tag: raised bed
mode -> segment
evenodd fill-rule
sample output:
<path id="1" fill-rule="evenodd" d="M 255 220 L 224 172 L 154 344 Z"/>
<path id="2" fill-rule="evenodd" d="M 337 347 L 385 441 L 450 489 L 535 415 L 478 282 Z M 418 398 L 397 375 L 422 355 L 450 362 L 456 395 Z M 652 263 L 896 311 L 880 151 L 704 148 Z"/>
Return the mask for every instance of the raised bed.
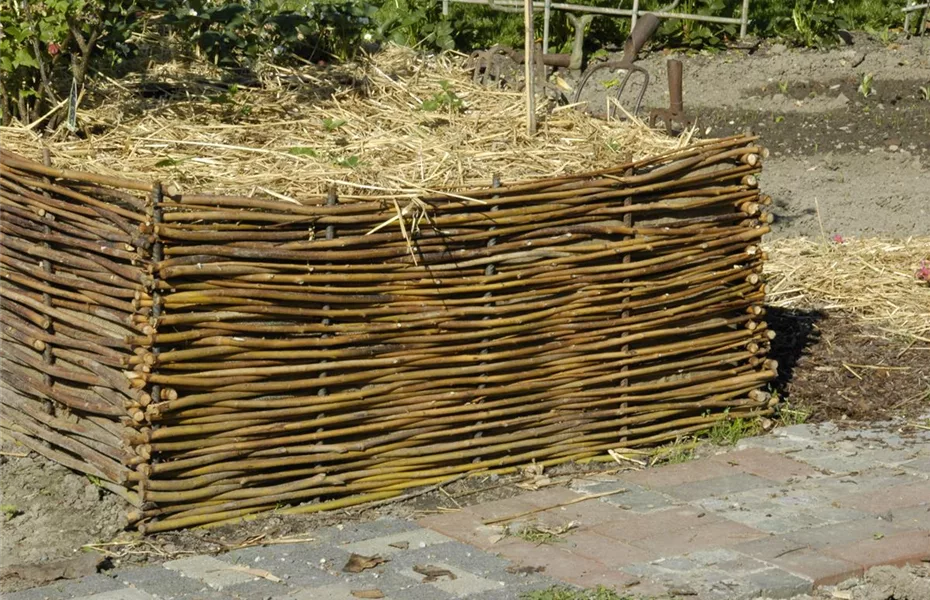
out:
<path id="1" fill-rule="evenodd" d="M 774 377 L 776 365 L 765 357 L 773 334 L 764 323 L 761 236 L 768 231 L 770 198 L 760 194 L 756 180 L 765 152 L 751 136 L 697 143 L 685 149 L 592 173 L 364 201 L 341 202 L 335 194 L 306 200 L 163 193 L 161 185 L 56 169 L 4 151 L 0 163 L 3 435 L 72 468 L 90 474 L 134 505 L 129 519 L 143 532 L 225 523 L 264 511 L 307 512 L 384 499 L 468 473 L 506 472 L 535 461 L 545 465 L 604 456 L 608 450 L 670 442 L 730 417 L 769 414 L 772 400 L 761 388 Z"/>

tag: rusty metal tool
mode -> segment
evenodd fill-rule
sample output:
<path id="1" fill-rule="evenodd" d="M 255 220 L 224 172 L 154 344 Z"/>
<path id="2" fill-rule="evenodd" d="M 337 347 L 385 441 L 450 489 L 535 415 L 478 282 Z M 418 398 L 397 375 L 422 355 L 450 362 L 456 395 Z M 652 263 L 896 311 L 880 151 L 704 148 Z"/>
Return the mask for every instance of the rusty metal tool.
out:
<path id="1" fill-rule="evenodd" d="M 681 61 L 676 59 L 669 59 L 667 63 L 670 104 L 669 109 L 655 109 L 651 111 L 649 121 L 651 127 L 655 127 L 657 120 L 664 121 L 667 133 L 672 136 L 673 127 L 675 123 L 679 123 L 684 130 L 694 125 L 694 119 L 684 112 L 683 103 L 682 74 L 683 69 Z"/>
<path id="2" fill-rule="evenodd" d="M 642 16 L 637 22 L 624 44 L 624 54 L 619 60 L 608 61 L 591 65 L 584 72 L 575 90 L 573 103 L 579 103 L 585 87 L 594 73 L 605 69 L 611 71 L 617 70 L 624 71 L 625 75 L 617 87 L 614 97 L 618 105 L 623 106 L 623 96 L 631 77 L 635 73 L 640 74 L 642 79 L 641 87 L 631 107 L 630 114 L 636 114 L 640 109 L 650 78 L 649 73 L 643 68 L 634 64 L 638 54 L 659 27 L 660 19 L 653 14 L 649 13 Z M 607 118 L 611 118 L 617 107 L 609 102 L 608 107 Z"/>

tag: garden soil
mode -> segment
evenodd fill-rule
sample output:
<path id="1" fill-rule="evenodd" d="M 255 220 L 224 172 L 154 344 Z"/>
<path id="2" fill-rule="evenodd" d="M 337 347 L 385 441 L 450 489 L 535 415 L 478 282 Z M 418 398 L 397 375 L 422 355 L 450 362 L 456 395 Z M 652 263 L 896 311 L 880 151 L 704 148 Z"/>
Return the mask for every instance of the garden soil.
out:
<path id="1" fill-rule="evenodd" d="M 856 35 L 852 45 L 829 51 L 794 51 L 766 43 L 752 49 L 681 57 L 684 63 L 685 108 L 697 117 L 700 136 L 721 136 L 749 129 L 761 134 L 763 143 L 772 151 L 762 177 L 762 187 L 775 199 L 777 219 L 772 236 L 889 236 L 930 235 L 930 102 L 919 89 L 930 86 L 930 38 L 887 45 Z M 887 338 L 843 316 L 813 312 L 775 313 L 770 320 L 781 335 L 775 353 L 783 368 L 780 390 L 794 405 L 803 405 L 815 419 L 885 419 L 892 415 L 918 416 L 927 409 L 928 349 Z M 74 557 L 85 544 L 132 538 L 122 530 L 125 522 L 123 502 L 88 479 L 16 447 L 6 444 L 0 456 L 2 567 Z M 234 529 L 163 534 L 144 552 L 119 551 L 133 546 L 113 546 L 114 562 L 139 562 L 177 557 L 180 553 L 221 551 L 262 535 L 293 535 L 342 520 L 374 518 L 380 514 L 409 514 L 436 506 L 441 500 L 435 492 L 404 502 L 367 510 L 283 519 L 274 515 Z M 462 480 L 447 489 L 464 504 L 489 500 L 522 490 L 495 480 Z M 645 101 L 649 107 L 667 106 L 663 53 L 655 53 L 642 61 L 654 76 Z M 864 598 L 885 600 L 878 588 L 884 577 L 907 579 L 920 574 L 900 570 L 895 573 L 874 573 Z M 873 73 L 872 93 L 865 97 L 857 88 L 866 73 Z M 904 369 L 858 368 L 847 365 L 896 366 Z M 14 584 L 0 580 L 0 589 L 13 589 Z"/>

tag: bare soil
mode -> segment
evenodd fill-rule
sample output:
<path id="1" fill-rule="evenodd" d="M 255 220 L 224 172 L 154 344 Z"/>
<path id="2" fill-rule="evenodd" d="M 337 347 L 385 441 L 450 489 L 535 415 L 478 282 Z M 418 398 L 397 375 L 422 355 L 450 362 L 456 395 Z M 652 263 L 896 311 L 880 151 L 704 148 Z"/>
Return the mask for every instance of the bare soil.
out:
<path id="1" fill-rule="evenodd" d="M 696 115 L 703 136 L 718 136 L 750 129 L 761 134 L 772 155 L 763 168 L 762 186 L 776 200 L 775 236 L 930 235 L 930 101 L 922 98 L 919 86 L 930 85 L 930 39 L 912 40 L 889 48 L 858 35 L 852 46 L 825 52 L 796 52 L 765 44 L 756 50 L 684 57 L 685 108 Z M 782 371 L 776 388 L 794 406 L 809 411 L 813 420 L 883 420 L 895 414 L 913 418 L 930 414 L 930 344 L 894 340 L 847 316 L 813 311 L 788 313 L 772 309 L 769 320 L 779 334 L 773 351 Z M 15 456 L 25 450 L 6 444 L 0 457 L 2 566 L 42 562 L 75 555 L 83 544 L 134 537 L 125 531 L 124 503 L 89 480 L 35 455 Z M 147 546 L 113 546 L 114 565 L 168 559 L 183 551 L 220 552 L 258 539 L 305 534 L 325 525 L 371 519 L 385 514 L 405 516 L 510 496 L 523 491 L 513 484 L 521 479 L 467 479 L 403 502 L 371 508 L 287 518 L 271 515 L 246 524 L 210 530 L 160 534 Z M 664 62 L 668 56 L 659 52 L 642 61 L 654 76 L 646 98 L 646 108 L 667 106 Z M 873 72 L 875 93 L 866 97 L 857 91 L 863 73 Z M 0 580 L 0 589 L 12 589 Z"/>

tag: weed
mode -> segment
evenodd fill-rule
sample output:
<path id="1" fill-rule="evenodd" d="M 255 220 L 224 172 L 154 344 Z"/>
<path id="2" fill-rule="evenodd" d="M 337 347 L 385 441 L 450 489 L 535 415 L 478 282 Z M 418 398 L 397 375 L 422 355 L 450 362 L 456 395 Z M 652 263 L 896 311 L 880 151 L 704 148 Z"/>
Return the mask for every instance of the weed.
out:
<path id="1" fill-rule="evenodd" d="M 780 123 L 784 121 L 786 117 L 782 115 L 778 115 L 773 117 L 773 120 L 775 124 Z"/>
<path id="2" fill-rule="evenodd" d="M 778 406 L 777 419 L 781 425 L 786 426 L 804 424 L 810 417 L 810 411 L 798 406 L 794 406 L 786 402 Z"/>
<path id="3" fill-rule="evenodd" d="M 930 101 L 930 85 L 926 85 L 928 86 L 923 86 L 919 87 L 919 89 L 922 99 L 926 101 Z"/>
<path id="4" fill-rule="evenodd" d="M 858 92 L 865 98 L 867 98 L 874 93 L 873 84 L 873 73 L 866 73 L 860 76 L 860 82 L 858 88 Z"/>
<path id="5" fill-rule="evenodd" d="M 346 121 L 342 119 L 332 119 L 328 118 L 323 120 L 324 127 L 327 132 L 332 132 L 336 130 L 346 124 Z"/>
<path id="6" fill-rule="evenodd" d="M 612 79 L 606 80 L 602 82 L 602 84 L 605 89 L 609 89 L 615 87 L 619 85 L 619 79 L 615 78 Z"/>
<path id="7" fill-rule="evenodd" d="M 663 447 L 657 448 L 650 461 L 651 465 L 662 464 L 677 464 L 689 461 L 694 457 L 694 448 L 696 444 L 694 440 L 686 438 L 678 438 L 673 442 Z"/>
<path id="8" fill-rule="evenodd" d="M 89 482 L 94 485 L 98 487 L 103 487 L 102 484 L 101 479 L 91 474 L 85 474 Z"/>
<path id="9" fill-rule="evenodd" d="M 553 586 L 546 589 L 527 592 L 520 596 L 522 600 L 635 600 L 632 596 L 626 595 L 621 595 L 614 591 L 603 586 L 598 586 L 597 588 L 585 590 L 579 590 L 563 586 Z"/>
<path id="10" fill-rule="evenodd" d="M 292 147 L 288 149 L 288 153 L 292 155 L 303 156 L 318 157 L 318 153 L 315 149 L 307 147 Z"/>
<path id="11" fill-rule="evenodd" d="M 10 504 L 2 504 L 0 507 L 0 511 L 8 520 L 13 518 L 24 513 L 17 506 Z"/>
<path id="12" fill-rule="evenodd" d="M 781 94 L 787 95 L 789 87 L 789 80 L 781 80 L 776 84 Z"/>
<path id="13" fill-rule="evenodd" d="M 359 156 L 353 155 L 337 160 L 335 164 L 345 167 L 351 168 L 355 168 L 360 162 Z"/>
<path id="14" fill-rule="evenodd" d="M 754 436 L 762 431 L 762 426 L 758 419 L 745 419 L 741 417 L 735 418 L 726 418 L 716 423 L 708 433 L 708 439 L 717 446 L 728 446 L 735 445 L 741 438 Z"/>
<path id="15" fill-rule="evenodd" d="M 562 535 L 563 535 L 577 526 L 573 521 L 564 526 L 553 529 L 543 527 L 537 524 L 528 524 L 520 526 L 517 530 L 512 530 L 508 527 L 505 533 L 509 536 L 517 537 L 525 541 L 537 544 L 543 544 L 556 543 L 562 541 Z"/>
<path id="16" fill-rule="evenodd" d="M 423 101 L 420 108 L 425 111 L 432 112 L 446 109 L 456 112 L 463 112 L 465 108 L 464 102 L 451 88 L 449 82 L 444 80 L 439 82 L 443 92 L 438 92 L 431 97 Z"/>

